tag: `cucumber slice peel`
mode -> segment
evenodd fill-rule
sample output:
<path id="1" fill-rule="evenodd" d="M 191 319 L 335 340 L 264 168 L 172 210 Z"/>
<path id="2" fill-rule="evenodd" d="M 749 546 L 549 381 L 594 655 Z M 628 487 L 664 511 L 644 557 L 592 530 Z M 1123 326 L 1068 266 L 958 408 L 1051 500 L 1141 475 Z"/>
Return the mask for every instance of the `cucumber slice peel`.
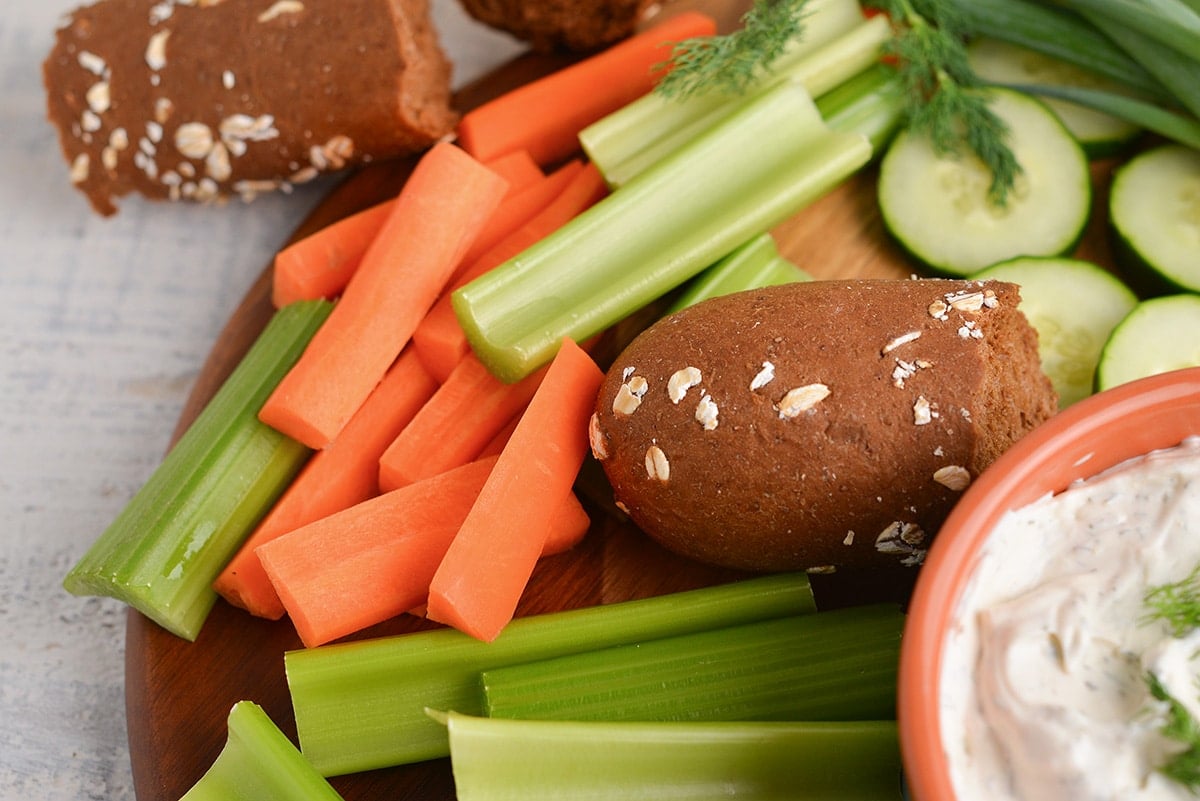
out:
<path id="1" fill-rule="evenodd" d="M 986 198 L 991 176 L 983 164 L 973 157 L 938 156 L 926 137 L 906 131 L 899 134 L 881 160 L 878 188 L 879 205 L 887 231 L 915 258 L 936 272 L 962 277 L 999 261 L 1022 256 L 1059 256 L 1070 252 L 1082 236 L 1090 211 L 1092 191 L 1088 160 L 1079 143 L 1041 100 L 1007 89 L 989 89 L 992 108 L 1009 126 L 1012 147 L 1023 171 L 1006 206 L 1000 208 Z"/>
<path id="2" fill-rule="evenodd" d="M 1119 168 L 1114 176 L 1109 199 L 1109 217 L 1121 266 L 1147 294 L 1173 293 L 1181 290 L 1200 291 L 1200 152 L 1180 145 L 1168 144 L 1143 152 Z"/>
<path id="3" fill-rule="evenodd" d="M 1112 331 L 1139 302 L 1134 292 L 1112 273 L 1094 263 L 1072 258 L 1022 257 L 994 265 L 975 274 L 973 278 L 1003 280 L 1018 284 L 1022 290 L 1020 308 L 1039 335 L 1039 353 L 1043 370 L 1050 379 L 1059 397 L 1059 409 L 1064 408 L 1092 394 L 1101 353 Z"/>
<path id="4" fill-rule="evenodd" d="M 1183 293 L 1144 300 L 1135 307 L 1113 330 L 1103 349 L 1097 370 L 1096 389 L 1100 391 L 1140 378 L 1194 366 L 1200 366 L 1200 295 Z"/>

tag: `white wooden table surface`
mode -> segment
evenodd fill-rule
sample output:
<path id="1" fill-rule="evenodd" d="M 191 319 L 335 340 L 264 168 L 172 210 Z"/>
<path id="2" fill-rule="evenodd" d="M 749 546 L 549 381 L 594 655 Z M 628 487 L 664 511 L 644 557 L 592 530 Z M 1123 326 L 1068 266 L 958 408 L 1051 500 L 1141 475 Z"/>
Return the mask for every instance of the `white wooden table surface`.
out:
<path id="1" fill-rule="evenodd" d="M 0 620 L 0 800 L 129 801 L 133 796 L 124 714 L 124 608 L 116 602 L 72 597 L 61 588 L 62 576 L 144 480 L 161 457 L 189 389 L 220 328 L 280 243 L 320 197 L 321 187 L 222 208 L 160 204 L 125 198 L 115 219 L 97 217 L 69 182 L 54 132 L 46 121 L 40 69 L 62 15 L 85 0 L 4 0 L 0 5 Z M 453 0 L 432 0 L 443 43 L 456 63 L 455 84 L 466 82 L 519 51 L 516 42 L 470 22 Z"/>

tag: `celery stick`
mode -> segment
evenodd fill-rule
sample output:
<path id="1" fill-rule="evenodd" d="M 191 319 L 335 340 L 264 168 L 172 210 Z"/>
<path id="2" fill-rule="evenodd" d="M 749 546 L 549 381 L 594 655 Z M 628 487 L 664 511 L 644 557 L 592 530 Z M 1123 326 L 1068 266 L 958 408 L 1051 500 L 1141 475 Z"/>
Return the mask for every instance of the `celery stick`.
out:
<path id="1" fill-rule="evenodd" d="M 879 16 L 866 20 L 859 20 L 855 26 L 774 68 L 755 90 L 737 98 L 719 94 L 696 95 L 681 99 L 665 99 L 656 94 L 646 95 L 613 115 L 622 115 L 641 106 L 647 107 L 639 116 L 644 117 L 657 109 L 654 122 L 636 118 L 623 123 L 624 137 L 618 138 L 612 133 L 603 139 L 595 129 L 607 125 L 614 126 L 623 121 L 604 119 L 581 132 L 580 141 L 586 153 L 602 172 L 610 186 L 621 186 L 650 166 L 735 113 L 740 106 L 783 82 L 793 82 L 802 86 L 814 97 L 822 95 L 877 62 L 883 44 L 892 34 L 886 18 Z M 651 126 L 664 126 L 665 130 L 653 132 Z"/>
<path id="2" fill-rule="evenodd" d="M 869 160 L 872 148 L 862 135 L 835 133 L 826 128 L 807 93 L 794 85 L 782 84 L 741 108 L 728 120 L 671 154 L 529 249 L 454 292 L 453 307 L 477 356 L 503 381 L 517 381 L 550 360 L 564 336 L 581 341 L 597 333 L 697 274 L 748 240 L 779 223 L 845 180 Z"/>
<path id="3" fill-rule="evenodd" d="M 526 721 L 491 719 L 451 713 L 436 715 L 447 724 L 456 794 L 459 801 L 616 801 L 639 799 L 672 799 L 676 801 L 705 801 L 735 797 L 751 801 L 845 801 L 899 801 L 902 797 L 898 737 L 895 721 L 829 722 L 726 722 L 707 723 Z"/>
<path id="4" fill-rule="evenodd" d="M 257 522 L 308 459 L 311 450 L 259 422 L 256 413 L 274 387 L 292 365 L 333 306 L 324 300 L 292 304 L 277 311 L 238 366 L 141 488 L 64 578 L 64 586 L 71 594 L 108 596 L 124 601 L 179 637 L 194 641 L 217 597 L 211 583 Z"/>
<path id="5" fill-rule="evenodd" d="M 770 233 L 763 233 L 736 249 L 730 254 L 692 280 L 669 307 L 666 313 L 673 313 L 706 299 L 744 290 L 812 279 L 807 273 L 779 253 L 777 245 Z"/>
<path id="6" fill-rule="evenodd" d="M 445 756 L 449 752 L 446 731 L 423 713 L 426 706 L 475 714 L 480 711 L 479 674 L 484 669 L 610 646 L 813 611 L 815 607 L 807 578 L 802 574 L 782 574 L 647 599 L 514 619 L 496 640 L 487 644 L 448 628 L 287 652 L 285 665 L 302 752 L 324 776 L 337 775 Z"/>
<path id="7" fill-rule="evenodd" d="M 260 707 L 250 701 L 239 701 L 229 712 L 227 742 L 209 769 L 183 797 L 180 801 L 340 801 L 341 797 L 325 779 L 313 769 L 296 748 Z"/>
<path id="8" fill-rule="evenodd" d="M 851 720 L 884 719 L 894 716 L 896 674 L 904 615 L 892 605 L 872 605 L 762 621 L 486 670 L 481 679 L 484 713 L 490 717 L 551 720 L 668 721 L 701 720 Z"/>
<path id="9" fill-rule="evenodd" d="M 859 134 L 867 137 L 875 155 L 881 155 L 892 138 L 902 125 L 904 112 L 903 85 L 897 70 L 883 64 L 875 64 L 817 99 L 817 109 L 831 130 Z"/>
<path id="10" fill-rule="evenodd" d="M 669 99 L 656 92 L 650 92 L 585 128 L 580 134 L 580 142 L 585 152 L 607 177 L 608 168 L 651 143 L 691 127 L 696 120 L 717 112 L 731 99 L 721 93 L 694 94 L 682 99 Z M 805 16 L 801 38 L 773 64 L 770 73 L 762 79 L 769 84 L 783 70 L 818 47 L 844 34 L 862 20 L 862 10 L 857 0 L 808 0 L 804 9 Z"/>

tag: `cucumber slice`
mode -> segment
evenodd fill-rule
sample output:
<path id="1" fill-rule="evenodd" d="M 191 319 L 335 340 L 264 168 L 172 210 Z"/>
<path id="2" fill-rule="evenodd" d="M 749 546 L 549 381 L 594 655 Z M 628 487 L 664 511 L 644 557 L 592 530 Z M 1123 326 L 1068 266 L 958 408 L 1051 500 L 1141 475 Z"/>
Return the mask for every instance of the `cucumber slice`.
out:
<path id="1" fill-rule="evenodd" d="M 1064 408 L 1092 394 L 1097 366 L 1104 346 L 1112 330 L 1139 303 L 1136 295 L 1114 274 L 1093 263 L 1076 259 L 1056 257 L 1021 257 L 994 265 L 975 274 L 974 278 L 1003 280 L 1018 284 L 1021 289 L 1020 309 L 1038 333 L 1041 364 L 1059 396 L 1059 409 Z"/>
<path id="2" fill-rule="evenodd" d="M 1194 366 L 1200 366 L 1200 295 L 1185 293 L 1143 300 L 1114 329 L 1103 349 L 1097 371 L 1096 390 L 1104 390 L 1139 378 Z"/>
<path id="3" fill-rule="evenodd" d="M 1098 75 L 1042 53 L 997 39 L 982 37 L 972 42 L 968 49 L 969 62 L 977 76 L 986 81 L 995 83 L 1064 85 L 1128 94 L 1124 87 Z M 1081 144 L 1088 157 L 1094 159 L 1113 155 L 1124 149 L 1141 131 L 1140 127 L 1129 122 L 1073 103 L 1045 97 L 1045 102 Z"/>
<path id="4" fill-rule="evenodd" d="M 1088 161 L 1079 143 L 1042 101 L 1009 89 L 989 89 L 992 110 L 1010 126 L 1010 144 L 1023 170 L 1004 208 L 991 203 L 987 196 L 992 174 L 975 157 L 938 156 L 927 138 L 905 130 L 898 135 L 882 158 L 877 191 L 880 209 L 888 231 L 914 257 L 935 271 L 961 277 L 1000 261 L 1024 255 L 1056 256 L 1068 253 L 1081 237 L 1090 212 L 1091 185 Z"/>
<path id="5" fill-rule="evenodd" d="M 1134 284 L 1146 294 L 1170 294 L 1181 290 L 1200 291 L 1200 152 L 1178 145 L 1161 145 L 1136 156 L 1116 171 L 1110 191 L 1109 218 L 1116 246 L 1116 257 Z"/>

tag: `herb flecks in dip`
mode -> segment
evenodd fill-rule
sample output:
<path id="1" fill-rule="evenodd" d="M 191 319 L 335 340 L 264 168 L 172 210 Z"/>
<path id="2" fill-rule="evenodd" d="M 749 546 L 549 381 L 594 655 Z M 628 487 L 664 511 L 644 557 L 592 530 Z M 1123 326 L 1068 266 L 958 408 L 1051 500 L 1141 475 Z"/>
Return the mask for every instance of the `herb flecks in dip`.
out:
<path id="1" fill-rule="evenodd" d="M 976 572 L 962 599 L 944 650 L 940 685 L 942 734 L 958 798 L 997 801 L 1194 798 L 1189 789 L 1162 771 L 1187 745 L 1165 734 L 1171 703 L 1150 693 L 1155 683 L 1193 716 L 1200 719 L 1200 634 L 1176 629 L 1147 605 L 1147 595 L 1157 588 L 1187 580 L 1200 561 L 1200 437 L 1126 463 L 1062 492 L 1006 514 L 983 547 Z"/>

